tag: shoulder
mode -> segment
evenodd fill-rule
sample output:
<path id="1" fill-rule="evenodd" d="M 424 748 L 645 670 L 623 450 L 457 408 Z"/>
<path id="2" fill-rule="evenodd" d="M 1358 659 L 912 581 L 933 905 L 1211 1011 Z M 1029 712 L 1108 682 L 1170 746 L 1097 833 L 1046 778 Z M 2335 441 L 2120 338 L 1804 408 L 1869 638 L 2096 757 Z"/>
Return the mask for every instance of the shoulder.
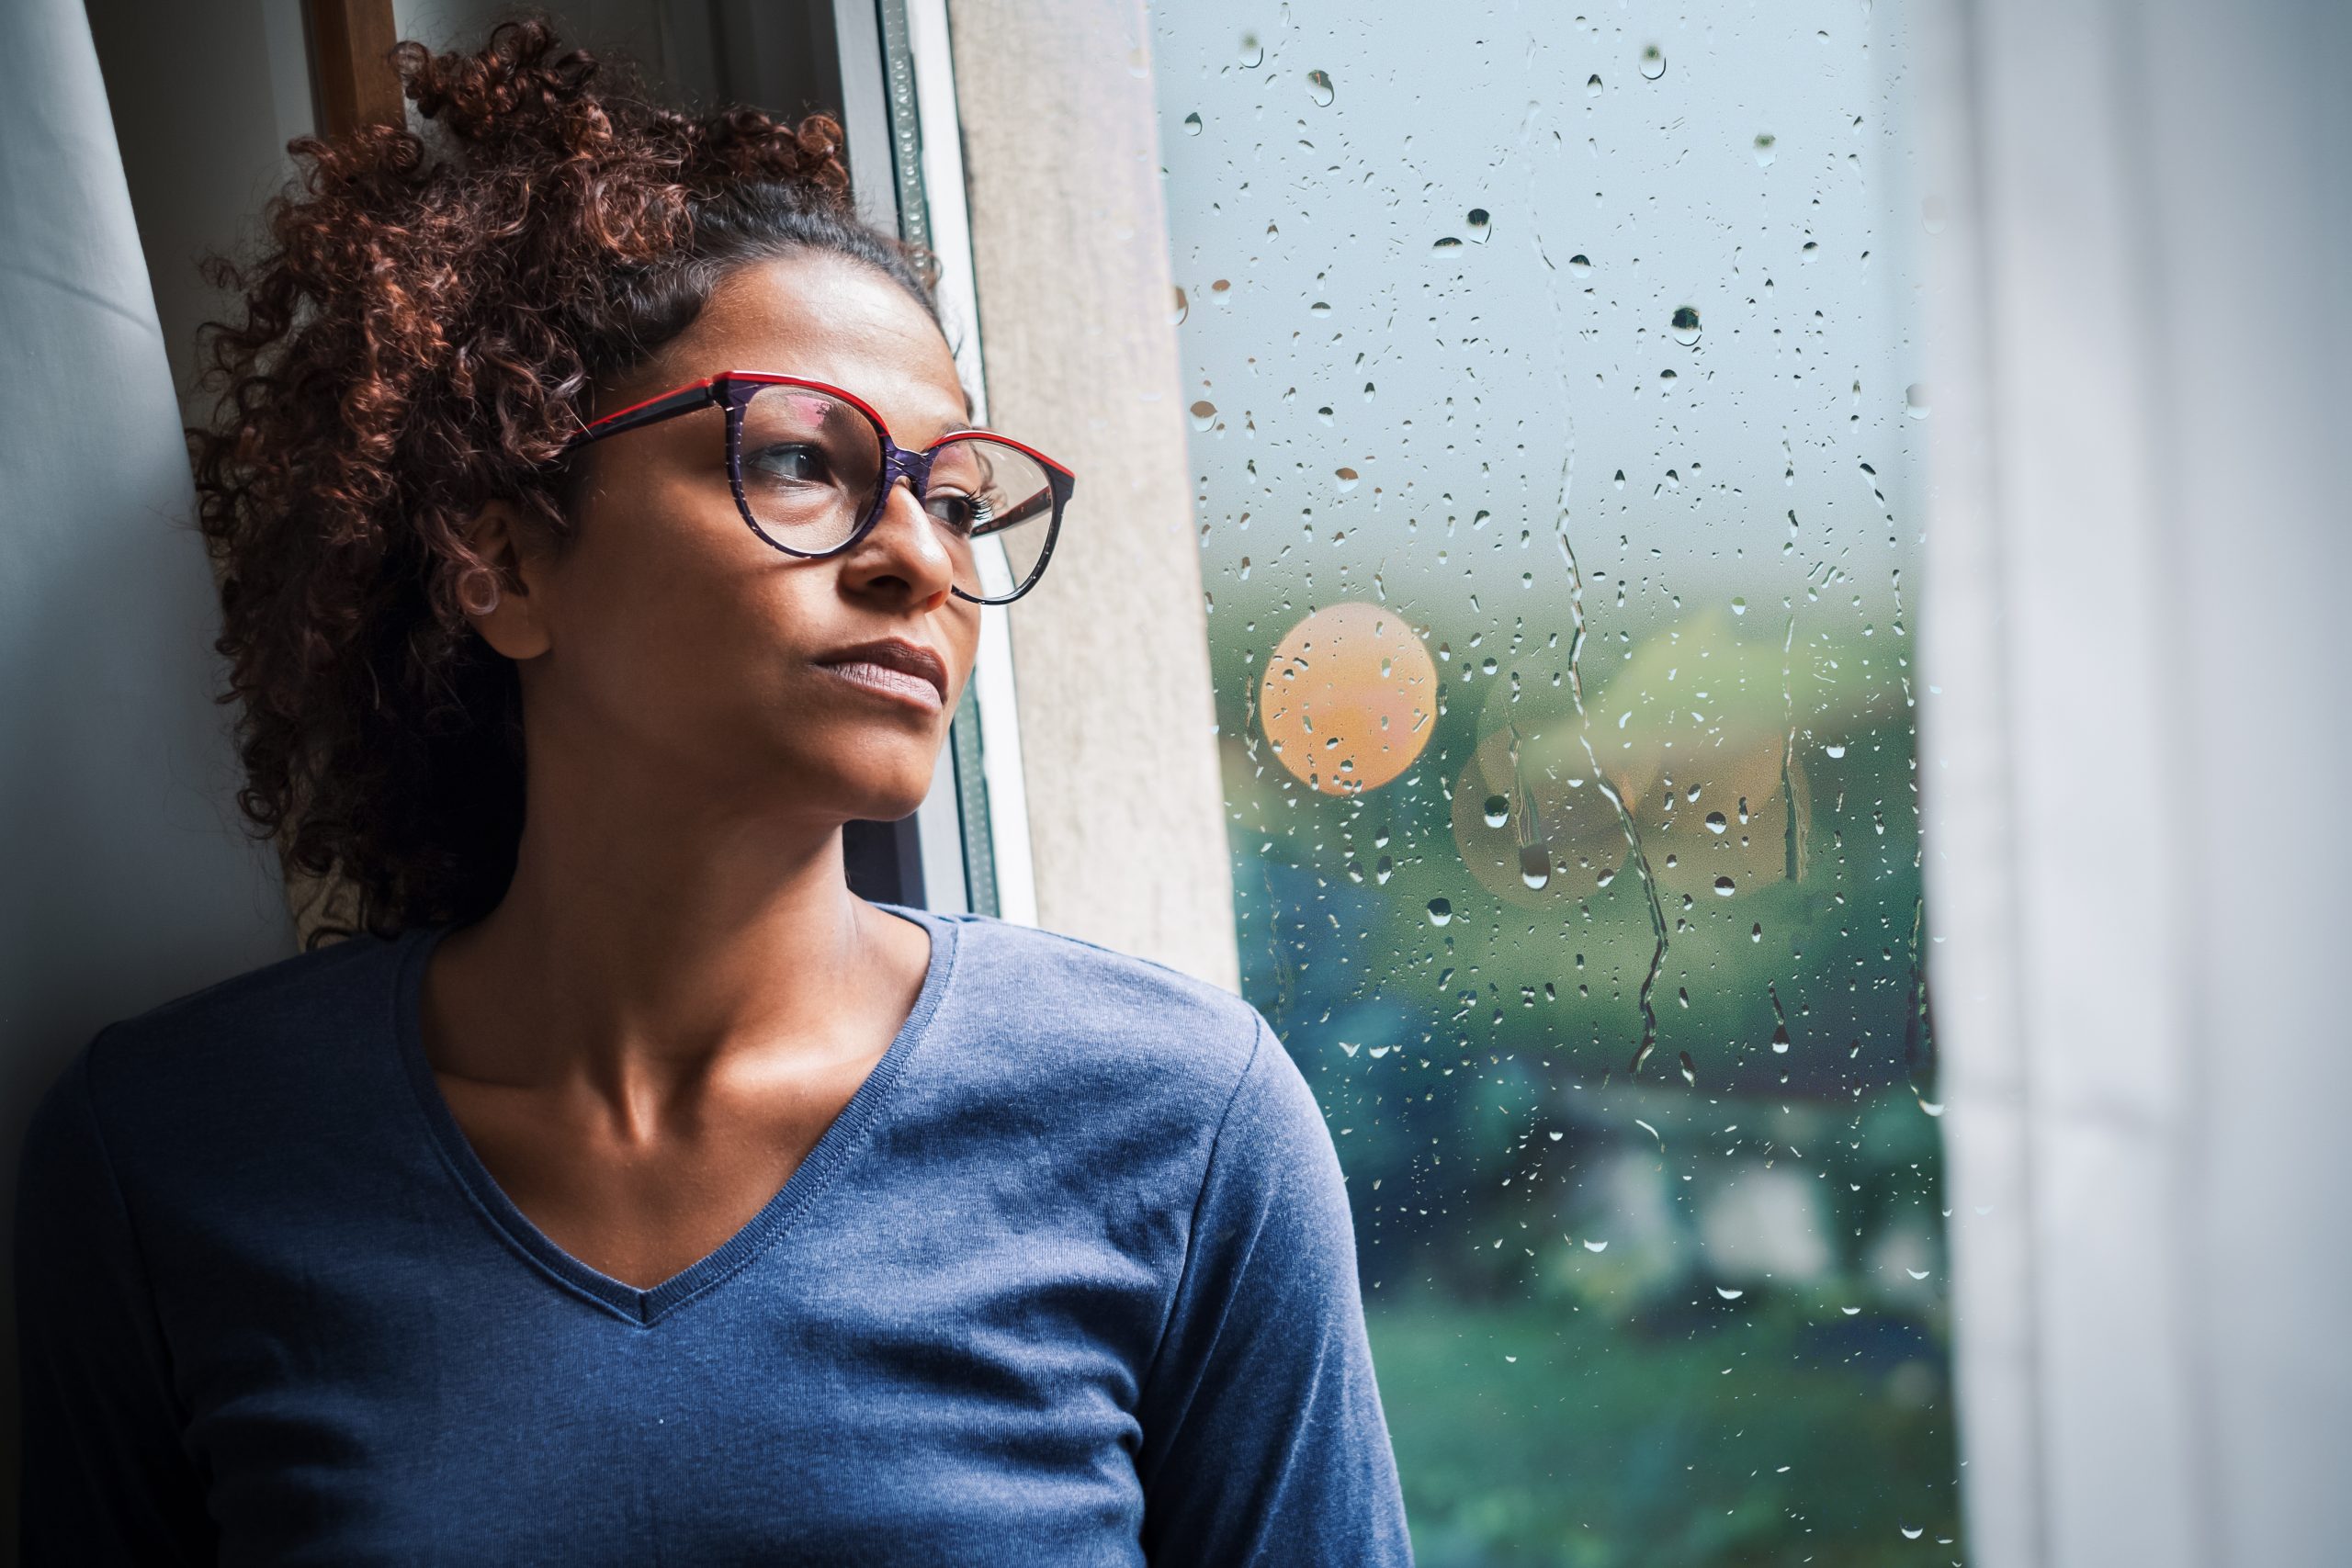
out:
<path id="1" fill-rule="evenodd" d="M 1215 1122 L 1262 1052 L 1282 1057 L 1282 1046 L 1259 1011 L 1242 998 L 1163 964 L 1070 936 L 979 916 L 941 916 L 956 931 L 957 946 L 951 992 L 960 1029 L 984 1038 L 989 1057 L 1018 1066 L 1025 1078 L 1042 1075 L 1080 1115 L 1094 1111 L 1103 1101 L 1162 1100 L 1186 1122 Z"/>
<path id="2" fill-rule="evenodd" d="M 1238 1068 L 1253 1046 L 1263 1018 L 1239 997 L 1169 966 L 1069 936 L 978 915 L 944 916 L 957 927 L 957 985 L 981 999 L 1116 1042 L 1174 1043 L 1227 1056 Z"/>
<path id="3" fill-rule="evenodd" d="M 289 957 L 220 981 L 107 1025 L 76 1051 L 46 1094 L 47 1117 L 79 1116 L 119 1151 L 153 1141 L 175 1146 L 200 1127 L 233 1139 L 292 1111 L 318 1108 L 317 1090 L 348 1073 L 356 1034 L 379 1032 L 390 1011 L 392 980 L 407 941 L 360 937 Z"/>

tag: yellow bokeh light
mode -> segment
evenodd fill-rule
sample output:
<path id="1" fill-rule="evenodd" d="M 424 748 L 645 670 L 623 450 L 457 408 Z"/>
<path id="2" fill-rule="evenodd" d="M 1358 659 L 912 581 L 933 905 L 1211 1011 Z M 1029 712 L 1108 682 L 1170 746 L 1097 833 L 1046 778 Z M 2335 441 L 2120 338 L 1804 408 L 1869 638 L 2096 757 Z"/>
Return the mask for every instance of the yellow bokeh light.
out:
<path id="1" fill-rule="evenodd" d="M 1343 796 L 1379 787 L 1402 774 L 1418 758 L 1434 728 L 1438 676 L 1430 655 L 1412 626 L 1385 605 L 1345 601 L 1316 611 L 1290 629 L 1269 658 L 1260 689 L 1260 723 L 1277 757 L 1291 773 L 1321 793 Z"/>

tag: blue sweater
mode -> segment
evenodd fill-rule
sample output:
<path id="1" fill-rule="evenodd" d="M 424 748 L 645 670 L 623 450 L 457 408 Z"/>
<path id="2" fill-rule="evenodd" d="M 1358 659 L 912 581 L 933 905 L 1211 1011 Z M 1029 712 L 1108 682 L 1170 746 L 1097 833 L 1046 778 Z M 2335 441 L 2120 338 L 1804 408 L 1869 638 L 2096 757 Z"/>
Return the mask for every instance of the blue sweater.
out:
<path id="1" fill-rule="evenodd" d="M 1015 1565 L 1410 1563 L 1401 1499 L 1364 1333 L 1348 1201 L 1328 1127 L 1287 1052 L 1247 1003 L 1162 967 L 1035 930 L 883 905 L 929 930 L 933 954 L 916 1007 L 868 1079 L 772 1201 L 718 1250 L 650 1291 L 612 1280 L 556 1247 L 498 1189 L 447 1110 L 418 1040 L 416 1000 L 424 957 L 446 927 L 349 942 L 269 965 L 106 1029 L 76 1056 L 38 1110 L 23 1154 L 16 1259 L 23 1397 L 26 1563 Z"/>

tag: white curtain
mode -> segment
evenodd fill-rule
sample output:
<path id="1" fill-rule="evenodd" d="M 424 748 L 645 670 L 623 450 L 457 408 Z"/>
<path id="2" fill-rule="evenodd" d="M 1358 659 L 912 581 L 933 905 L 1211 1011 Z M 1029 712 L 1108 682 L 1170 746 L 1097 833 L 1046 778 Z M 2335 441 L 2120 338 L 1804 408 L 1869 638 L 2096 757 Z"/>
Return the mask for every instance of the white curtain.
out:
<path id="1" fill-rule="evenodd" d="M 1935 304 L 1936 490 L 1923 615 L 1922 776 L 1945 1083 L 1967 1560 L 1981 1568 L 2316 1568 L 2352 1560 L 2351 1170 L 2341 1153 L 2352 1075 L 2345 973 L 2352 942 L 2352 838 L 2342 799 L 2352 764 L 2352 642 L 2343 630 L 2352 564 L 2342 465 L 2352 322 L 2344 274 L 2352 247 L 2352 9 L 2319 0 L 1939 0 L 1930 41 L 1928 243 Z"/>
<path id="2" fill-rule="evenodd" d="M 13 1213 L 15 1153 L 28 1111 L 66 1057 L 103 1023 L 294 951 L 274 854 L 236 830 L 227 711 L 209 700 L 220 682 L 216 603 L 201 543 L 189 525 L 192 495 L 179 415 L 89 28 L 75 0 L 13 0 L 0 7 L 0 1215 Z M 17 1472 L 13 1314 L 0 1340 L 0 1485 L 12 1502 Z"/>

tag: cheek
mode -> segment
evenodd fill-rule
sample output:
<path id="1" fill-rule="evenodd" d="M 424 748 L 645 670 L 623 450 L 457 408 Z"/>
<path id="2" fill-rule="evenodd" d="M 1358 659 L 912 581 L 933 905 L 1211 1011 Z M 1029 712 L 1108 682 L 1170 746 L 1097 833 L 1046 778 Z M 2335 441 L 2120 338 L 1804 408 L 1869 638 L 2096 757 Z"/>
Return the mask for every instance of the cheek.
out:
<path id="1" fill-rule="evenodd" d="M 806 637 L 811 620 L 799 602 L 818 587 L 822 566 L 798 570 L 752 535 L 729 502 L 723 511 L 701 498 L 650 491 L 605 496 L 589 519 L 563 577 L 557 634 L 558 667 L 584 688 L 582 696 L 626 729 L 679 735 L 707 719 L 769 696 Z"/>

